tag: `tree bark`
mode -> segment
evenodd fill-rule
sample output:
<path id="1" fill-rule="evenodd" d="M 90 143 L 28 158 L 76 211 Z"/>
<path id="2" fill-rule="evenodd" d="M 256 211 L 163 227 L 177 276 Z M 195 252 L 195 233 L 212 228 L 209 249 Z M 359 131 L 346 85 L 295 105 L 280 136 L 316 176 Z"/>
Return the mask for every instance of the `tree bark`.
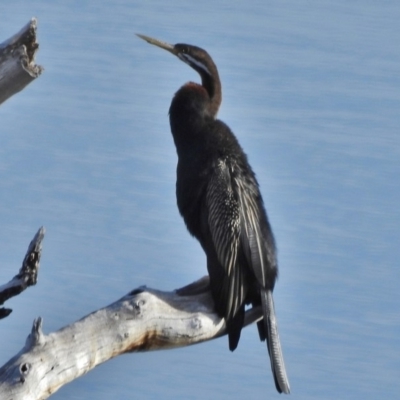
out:
<path id="1" fill-rule="evenodd" d="M 36 284 L 40 262 L 42 246 L 42 242 L 45 232 L 45 228 L 41 227 L 32 240 L 29 246 L 23 261 L 22 266 L 19 272 L 11 281 L 4 285 L 0 286 L 0 305 L 2 305 L 10 298 L 19 294 L 27 288 Z M 12 311 L 11 309 L 0 307 L 0 319 L 7 317 Z"/>
<path id="2" fill-rule="evenodd" d="M 64 385 L 86 373 L 101 363 L 124 353 L 175 348 L 199 343 L 225 335 L 225 322 L 214 311 L 214 307 L 208 285 L 208 276 L 186 287 L 172 292 L 165 292 L 143 287 L 136 289 L 109 306 L 92 313 L 80 320 L 53 333 L 45 335 L 42 330 L 42 318 L 36 319 L 23 349 L 0 369 L 0 399 L 17 399 L 32 400 L 45 399 Z M 246 313 L 246 326 L 262 318 L 261 308 L 254 308 Z"/>
<path id="3" fill-rule="evenodd" d="M 16 34 L 4 42 L 0 44 L 0 104 L 16 93 L 22 90 L 31 82 L 39 76 L 44 68 L 35 64 L 35 55 L 39 46 L 36 40 L 36 34 L 37 22 L 35 18 L 31 18 L 33 19 L 27 24 Z"/>

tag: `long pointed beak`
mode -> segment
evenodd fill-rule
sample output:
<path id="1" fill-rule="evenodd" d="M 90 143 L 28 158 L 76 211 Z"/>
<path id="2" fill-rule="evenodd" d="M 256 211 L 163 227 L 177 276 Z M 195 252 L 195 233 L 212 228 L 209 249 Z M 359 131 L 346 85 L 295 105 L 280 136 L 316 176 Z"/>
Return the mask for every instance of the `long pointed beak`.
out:
<path id="1" fill-rule="evenodd" d="M 173 45 L 161 41 L 150 37 L 145 35 L 140 34 L 136 34 L 138 37 L 142 39 L 151 44 L 166 50 L 173 54 L 177 56 L 178 55 L 178 51 L 175 49 Z"/>

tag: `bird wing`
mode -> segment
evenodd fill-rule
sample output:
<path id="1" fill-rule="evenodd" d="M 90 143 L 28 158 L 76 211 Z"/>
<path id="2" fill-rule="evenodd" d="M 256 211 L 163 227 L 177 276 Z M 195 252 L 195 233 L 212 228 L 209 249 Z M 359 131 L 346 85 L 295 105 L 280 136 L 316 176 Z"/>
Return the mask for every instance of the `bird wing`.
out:
<path id="1" fill-rule="evenodd" d="M 256 180 L 251 170 L 241 174 L 242 166 L 220 158 L 216 163 L 209 181 L 206 199 L 209 231 L 218 260 L 224 271 L 225 276 L 219 284 L 221 293 L 219 297 L 226 303 L 225 317 L 233 316 L 244 301 L 247 289 L 246 276 L 249 272 L 255 276 L 261 287 L 272 289 L 274 284 L 277 268 L 274 239 L 263 207 L 261 198 Z"/>
<path id="2" fill-rule="evenodd" d="M 266 288 L 273 289 L 273 287 L 277 272 L 277 264 L 275 246 L 273 235 L 263 207 L 262 201 L 257 182 L 253 174 L 247 174 L 244 176 L 237 174 L 234 178 L 234 183 L 238 196 L 238 200 L 240 215 L 240 243 L 248 265 L 254 274 L 261 287 Z"/>
<path id="3" fill-rule="evenodd" d="M 238 262 L 238 254 L 240 242 L 240 217 L 239 202 L 232 186 L 232 178 L 229 165 L 223 160 L 220 159 L 216 164 L 208 184 L 206 200 L 209 229 L 218 264 L 210 267 L 216 269 L 222 267 L 223 273 L 218 276 L 219 282 L 210 283 L 218 286 L 215 290 L 219 291 L 218 296 L 221 300 L 224 306 L 224 310 L 221 310 L 227 320 L 232 319 L 245 300 L 246 290 L 244 282 L 244 272 Z M 210 270 L 210 275 L 212 281 L 212 274 Z"/>
<path id="4" fill-rule="evenodd" d="M 271 229 L 266 216 L 256 180 L 251 171 L 246 170 L 241 174 L 242 169 L 237 164 L 231 165 L 220 158 L 214 170 L 208 185 L 206 198 L 208 215 L 208 224 L 215 253 L 217 258 L 217 265 L 211 265 L 211 269 L 222 267 L 223 271 L 214 282 L 209 268 L 212 289 L 217 297 L 217 307 L 226 307 L 222 310 L 228 323 L 243 311 L 243 307 L 251 282 L 247 278 L 248 274 L 252 272 L 259 283 L 260 299 L 264 317 L 264 322 L 259 324 L 260 336 L 262 340 L 266 339 L 276 386 L 278 392 L 290 393 L 290 388 L 285 367 L 278 331 L 273 301 L 272 292 L 277 272 L 277 266 L 274 241 Z M 230 339 L 230 350 L 235 348 L 240 335 L 241 324 L 239 334 Z M 213 263 L 214 259 L 210 257 Z"/>

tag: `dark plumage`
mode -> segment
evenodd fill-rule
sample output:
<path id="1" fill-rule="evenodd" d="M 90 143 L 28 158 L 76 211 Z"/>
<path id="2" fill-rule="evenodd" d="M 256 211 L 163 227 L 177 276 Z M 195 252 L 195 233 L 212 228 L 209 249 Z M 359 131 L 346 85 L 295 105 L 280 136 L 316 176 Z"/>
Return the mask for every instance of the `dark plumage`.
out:
<path id="1" fill-rule="evenodd" d="M 258 323 L 260 339 L 267 341 L 276 388 L 280 392 L 289 393 L 290 389 L 285 369 L 276 322 L 272 293 L 278 272 L 275 244 L 271 228 L 269 224 L 256 178 L 240 145 L 228 126 L 216 118 L 222 97 L 220 80 L 216 66 L 206 51 L 198 47 L 185 44 L 170 45 L 142 35 L 137 36 L 174 54 L 198 72 L 202 80 L 202 85 L 190 82 L 181 87 L 173 98 L 169 112 L 171 129 L 178 155 L 176 192 L 178 208 L 190 233 L 198 239 L 206 254 L 211 290 L 217 312 L 226 319 L 230 351 L 237 347 L 244 320 L 245 304 L 262 305 L 264 319 Z"/>

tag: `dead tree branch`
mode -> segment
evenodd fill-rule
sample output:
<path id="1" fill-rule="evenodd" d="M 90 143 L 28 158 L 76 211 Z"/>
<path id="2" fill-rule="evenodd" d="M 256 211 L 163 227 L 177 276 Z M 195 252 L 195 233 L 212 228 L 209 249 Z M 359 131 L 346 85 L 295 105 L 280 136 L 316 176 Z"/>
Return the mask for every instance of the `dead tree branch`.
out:
<path id="1" fill-rule="evenodd" d="M 0 369 L 0 398 L 8 398 L 30 400 L 45 399 L 64 385 L 89 371 L 101 363 L 124 353 L 175 348 L 191 345 L 213 339 L 225 334 L 225 323 L 215 312 L 208 286 L 208 276 L 186 287 L 172 292 L 166 292 L 140 287 L 109 306 L 92 313 L 78 321 L 55 332 L 45 335 L 42 330 L 42 318 L 35 320 L 30 334 L 23 349 Z M 256 308 L 248 311 L 246 315 L 246 326 L 262 318 L 261 309 Z"/>
<path id="2" fill-rule="evenodd" d="M 16 34 L 4 42 L 0 44 L 0 104 L 16 93 L 22 90 L 31 82 L 39 76 L 44 68 L 35 64 L 35 55 L 39 46 L 36 40 L 36 36 L 37 20 L 33 17 L 32 20 L 27 24 Z"/>
<path id="3" fill-rule="evenodd" d="M 44 227 L 41 227 L 36 234 L 29 245 L 28 249 L 23 261 L 22 266 L 19 272 L 11 281 L 4 285 L 0 286 L 0 305 L 2 305 L 10 298 L 19 294 L 27 288 L 27 287 L 35 285 L 37 281 L 37 277 L 40 261 L 42 246 L 42 241 L 44 237 L 45 231 Z M 8 316 L 13 310 L 6 308 L 0 308 L 0 319 Z"/>

